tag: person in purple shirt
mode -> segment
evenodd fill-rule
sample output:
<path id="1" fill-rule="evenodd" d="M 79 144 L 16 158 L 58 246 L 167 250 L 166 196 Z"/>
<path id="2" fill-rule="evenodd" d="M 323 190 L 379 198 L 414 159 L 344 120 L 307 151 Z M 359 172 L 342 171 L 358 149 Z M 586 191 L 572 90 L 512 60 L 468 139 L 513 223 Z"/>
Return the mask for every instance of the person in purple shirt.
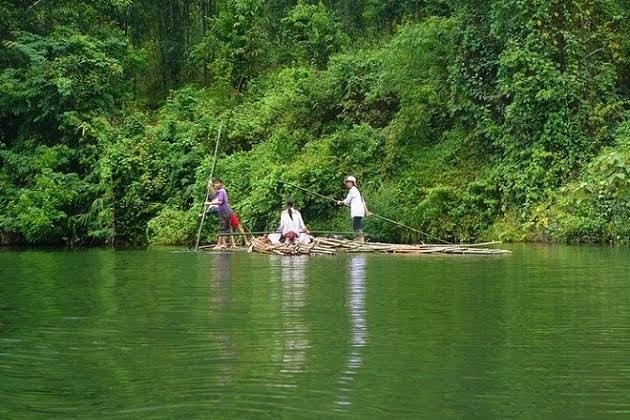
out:
<path id="1" fill-rule="evenodd" d="M 214 191 L 213 201 L 206 202 L 206 206 L 216 206 L 215 212 L 217 212 L 219 219 L 219 235 L 215 249 L 227 248 L 226 236 L 223 235 L 230 233 L 230 218 L 232 211 L 229 205 L 229 199 L 226 191 L 220 178 L 216 178 L 211 181 Z"/>

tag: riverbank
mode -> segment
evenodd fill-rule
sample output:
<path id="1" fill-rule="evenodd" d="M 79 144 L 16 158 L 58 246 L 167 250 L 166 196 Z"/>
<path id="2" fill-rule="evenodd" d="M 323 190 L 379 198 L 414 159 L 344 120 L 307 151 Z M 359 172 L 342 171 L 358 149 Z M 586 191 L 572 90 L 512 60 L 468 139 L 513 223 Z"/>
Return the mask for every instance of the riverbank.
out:
<path id="1" fill-rule="evenodd" d="M 628 30 L 625 5 L 619 0 L 605 0 L 606 8 L 574 3 L 560 7 L 554 2 L 500 2 L 472 8 L 465 2 L 392 2 L 401 6 L 375 10 L 372 2 L 358 2 L 354 19 L 338 2 L 285 2 L 272 10 L 259 0 L 241 3 L 219 2 L 213 10 L 197 10 L 189 17 L 198 26 L 176 25 L 156 2 L 137 7 L 122 1 L 117 12 L 105 2 L 80 2 L 66 8 L 57 2 L 41 2 L 29 10 L 9 3 L 0 30 L 0 218 L 0 231 L 13 242 L 119 246 L 186 243 L 194 234 L 210 173 L 223 178 L 233 205 L 250 230 L 275 229 L 283 203 L 291 196 L 309 224 L 322 230 L 345 230 L 349 225 L 347 213 L 307 195 L 290 184 L 340 200 L 346 194 L 341 183 L 348 174 L 356 177 L 370 209 L 452 243 L 485 240 L 570 242 L 574 241 L 629 242 L 630 228 L 630 120 L 628 113 Z M 379 241 L 397 243 L 424 240 L 418 235 L 378 221 L 368 221 L 366 228 Z M 164 28 L 207 29 L 195 36 Z M 211 171 L 217 137 L 219 147 L 216 171 Z M 130 15 L 139 23 L 128 33 Z M 74 6 L 86 13 L 68 13 Z"/>

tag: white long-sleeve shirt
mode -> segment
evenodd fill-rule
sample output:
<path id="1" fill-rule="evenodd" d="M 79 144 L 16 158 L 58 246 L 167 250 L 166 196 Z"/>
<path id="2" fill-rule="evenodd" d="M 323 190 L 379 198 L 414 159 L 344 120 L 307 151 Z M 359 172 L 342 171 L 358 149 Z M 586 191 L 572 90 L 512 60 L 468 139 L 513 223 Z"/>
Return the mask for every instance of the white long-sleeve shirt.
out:
<path id="1" fill-rule="evenodd" d="M 283 235 L 291 231 L 292 231 L 298 234 L 302 232 L 307 230 L 303 220 L 300 212 L 295 209 L 291 209 L 292 215 L 292 219 L 289 215 L 288 210 L 284 210 L 281 215 L 280 226 L 281 231 Z"/>
<path id="2" fill-rule="evenodd" d="M 357 187 L 353 186 L 349 191 L 346 197 L 343 201 L 344 204 L 350 206 L 351 217 L 365 217 L 366 210 L 365 209 L 365 204 L 361 195 Z"/>

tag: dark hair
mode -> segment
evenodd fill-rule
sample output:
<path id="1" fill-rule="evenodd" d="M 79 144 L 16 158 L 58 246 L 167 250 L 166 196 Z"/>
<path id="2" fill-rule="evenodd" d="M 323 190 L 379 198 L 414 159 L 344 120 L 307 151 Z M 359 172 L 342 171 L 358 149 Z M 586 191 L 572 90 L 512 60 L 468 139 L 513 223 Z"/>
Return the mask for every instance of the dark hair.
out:
<path id="1" fill-rule="evenodd" d="M 292 207 L 293 207 L 295 203 L 293 199 L 292 198 L 288 198 L 290 199 L 287 199 L 288 213 L 291 220 L 293 220 Z"/>

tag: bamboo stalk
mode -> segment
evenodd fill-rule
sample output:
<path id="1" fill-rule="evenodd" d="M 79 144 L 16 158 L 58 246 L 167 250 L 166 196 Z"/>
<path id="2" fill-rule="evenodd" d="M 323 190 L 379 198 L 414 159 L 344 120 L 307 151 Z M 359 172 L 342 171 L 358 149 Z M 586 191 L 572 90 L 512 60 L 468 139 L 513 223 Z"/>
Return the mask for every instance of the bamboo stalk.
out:
<path id="1" fill-rule="evenodd" d="M 502 255 L 510 254 L 510 251 L 492 248 L 481 248 L 478 246 L 490 245 L 498 242 L 491 242 L 469 245 L 417 244 L 362 243 L 349 240 L 332 238 L 315 238 L 311 244 L 270 244 L 261 237 L 253 239 L 250 251 L 272 255 L 334 255 L 340 253 L 374 253 L 408 255 L 439 254 Z"/>

